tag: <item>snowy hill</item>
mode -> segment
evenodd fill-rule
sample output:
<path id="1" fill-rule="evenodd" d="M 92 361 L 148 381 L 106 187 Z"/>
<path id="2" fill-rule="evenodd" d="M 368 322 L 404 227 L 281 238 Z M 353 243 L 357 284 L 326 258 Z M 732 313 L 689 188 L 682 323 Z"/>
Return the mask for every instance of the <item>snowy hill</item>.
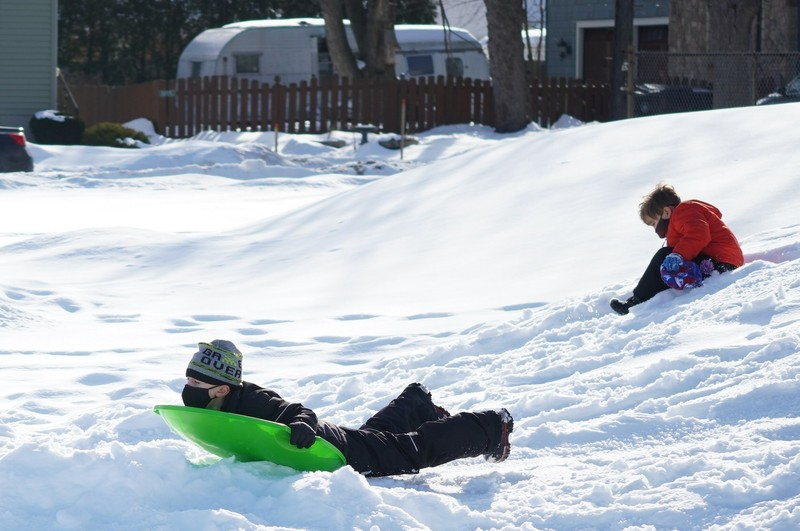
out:
<path id="1" fill-rule="evenodd" d="M 665 116 L 503 136 L 479 127 L 448 127 L 420 135 L 420 144 L 400 154 L 337 132 L 351 145 L 336 151 L 312 137 L 280 137 L 278 154 L 270 150 L 274 137 L 252 133 L 206 134 L 188 141 L 165 141 L 140 150 L 32 145 L 37 173 L 0 176 L 0 321 L 5 384 L 0 441 L 0 474 L 15 486 L 0 502 L 0 526 L 6 529 L 260 529 L 490 529 L 794 529 L 799 525 L 800 469 L 800 242 L 797 133 L 800 104 Z M 334 473 L 297 474 L 277 466 L 217 460 L 171 433 L 151 407 L 179 402 L 185 367 L 197 341 L 228 338 L 243 350 L 245 377 L 317 410 L 319 417 L 353 427 L 412 381 L 423 381 L 450 411 L 506 406 L 515 417 L 511 458 L 498 466 L 471 458 L 409 476 L 366 480 L 346 467 Z M 690 292 L 664 292 L 623 318 L 609 311 L 608 299 L 628 293 L 660 241 L 637 217 L 638 200 L 659 181 L 671 181 L 684 198 L 701 198 L 717 205 L 743 245 L 747 264 Z"/>

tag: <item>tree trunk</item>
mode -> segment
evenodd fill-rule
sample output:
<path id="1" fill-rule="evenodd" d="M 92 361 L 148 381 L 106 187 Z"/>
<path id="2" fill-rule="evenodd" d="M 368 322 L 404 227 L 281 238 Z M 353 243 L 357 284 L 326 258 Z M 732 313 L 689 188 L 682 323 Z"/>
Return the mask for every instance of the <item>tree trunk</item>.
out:
<path id="1" fill-rule="evenodd" d="M 367 10 L 359 0 L 320 0 L 320 6 L 325 22 L 329 50 L 337 73 L 350 77 L 358 77 L 362 72 L 358 70 L 354 55 L 346 39 L 343 22 L 346 10 L 359 51 L 358 55 L 366 65 L 362 73 L 369 77 L 380 77 L 395 78 L 394 61 L 397 44 L 394 32 L 395 9 L 393 0 L 369 0 Z"/>
<path id="2" fill-rule="evenodd" d="M 367 75 L 371 78 L 376 77 L 395 78 L 395 52 L 397 48 L 397 43 L 394 32 L 394 21 L 395 17 L 394 4 L 391 0 L 371 0 L 367 14 L 366 48 L 363 54 L 366 60 Z"/>
<path id="3" fill-rule="evenodd" d="M 523 44 L 521 34 L 526 15 L 520 2 L 510 2 L 506 0 L 484 0 L 486 10 L 490 64 L 492 76 L 495 122 L 495 131 L 502 133 L 514 132 L 523 129 L 530 121 L 529 90 L 525 69 Z"/>
<path id="4" fill-rule="evenodd" d="M 632 67 L 628 63 L 628 48 L 633 45 L 634 0 L 616 0 L 615 7 L 615 23 L 613 37 L 613 51 L 611 81 L 611 119 L 617 119 L 627 118 L 627 68 Z"/>
<path id="5" fill-rule="evenodd" d="M 728 52 L 751 52 L 756 50 L 757 23 L 761 7 L 761 0 L 707 0 L 710 12 L 710 31 L 711 51 Z"/>
<path id="6" fill-rule="evenodd" d="M 671 0 L 669 7 L 669 51 L 679 53 L 703 53 L 708 52 L 708 37 L 709 17 L 707 0 Z M 677 71 L 670 74 L 675 75 L 684 75 L 688 77 L 694 77 L 691 72 L 684 73 Z"/>
<path id="7" fill-rule="evenodd" d="M 686 53 L 755 52 L 762 46 L 759 40 L 759 20 L 761 16 L 762 0 L 673 0 L 670 4 L 670 51 Z M 675 58 L 670 61 L 670 75 L 704 81 L 713 84 L 713 102 L 715 108 L 752 105 L 756 98 L 753 64 L 744 56 L 708 55 L 710 56 Z M 764 2 L 765 22 L 762 26 L 766 35 L 781 31 L 780 25 L 776 24 L 771 11 L 779 2 Z M 764 38 L 764 42 L 770 47 L 771 38 Z M 780 1 L 785 7 L 789 2 Z"/>
<path id="8" fill-rule="evenodd" d="M 753 52 L 757 50 L 758 25 L 761 7 L 761 0 L 714 0 L 708 2 L 710 17 L 710 52 Z M 733 56 L 727 61 L 717 61 L 713 72 L 714 94 L 714 108 L 723 108 L 752 105 L 756 99 L 754 80 L 753 63 L 743 56 Z"/>
<path id="9" fill-rule="evenodd" d="M 359 51 L 357 55 L 362 61 L 366 61 L 364 52 L 367 48 L 366 40 L 367 28 L 367 14 L 362 0 L 344 0 L 345 13 L 350 22 L 354 37 Z"/>
<path id="10" fill-rule="evenodd" d="M 668 59 L 668 75 L 673 78 L 688 80 L 691 85 L 709 86 L 713 83 L 714 61 L 713 56 L 706 55 L 710 50 L 709 29 L 711 25 L 708 0 L 671 0 L 669 8 L 669 51 L 681 54 Z"/>
<path id="11" fill-rule="evenodd" d="M 800 44 L 798 40 L 798 32 L 800 28 L 800 3 L 796 0 L 773 0 L 763 3 L 762 20 L 762 26 L 764 30 L 761 43 L 761 51 L 768 53 L 796 51 L 800 51 Z M 786 85 L 797 71 L 796 59 L 787 58 L 775 59 L 770 66 L 768 75 L 771 79 L 770 92 Z"/>
<path id="12" fill-rule="evenodd" d="M 339 75 L 353 79 L 357 78 L 360 74 L 356 62 L 355 58 L 347 40 L 346 34 L 343 22 L 344 14 L 342 4 L 340 0 L 320 0 L 320 8 L 325 24 L 327 45 L 334 67 L 334 71 Z"/>
<path id="13" fill-rule="evenodd" d="M 762 16 L 764 31 L 761 48 L 763 52 L 784 52 L 797 50 L 798 10 L 797 0 L 772 0 L 763 4 L 763 12 Z"/>

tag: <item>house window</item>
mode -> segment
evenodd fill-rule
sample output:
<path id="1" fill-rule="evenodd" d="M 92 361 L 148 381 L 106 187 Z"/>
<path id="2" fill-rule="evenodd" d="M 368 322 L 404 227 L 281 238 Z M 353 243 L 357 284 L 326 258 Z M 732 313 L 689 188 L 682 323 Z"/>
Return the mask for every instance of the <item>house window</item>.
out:
<path id="1" fill-rule="evenodd" d="M 243 54 L 241 55 L 235 55 L 235 65 L 237 74 L 259 74 L 259 64 L 260 54 Z"/>
<path id="2" fill-rule="evenodd" d="M 656 26 L 642 26 L 638 28 L 638 51 L 655 51 L 664 52 L 668 51 L 668 27 L 665 25 L 660 25 Z"/>
<path id="3" fill-rule="evenodd" d="M 644 26 L 638 28 L 638 50 L 643 51 L 664 52 L 668 51 L 668 30 L 667 26 Z M 641 61 L 637 63 L 637 75 L 640 80 L 653 83 L 669 83 L 669 76 L 668 57 L 663 55 L 649 58 L 647 61 Z"/>
<path id="4" fill-rule="evenodd" d="M 202 69 L 202 61 L 195 61 L 191 62 L 191 77 L 196 78 L 197 78 L 201 77 Z"/>
<path id="5" fill-rule="evenodd" d="M 407 56 L 408 70 L 408 76 L 419 76 L 434 75 L 433 60 L 431 55 L 417 55 L 415 56 Z"/>

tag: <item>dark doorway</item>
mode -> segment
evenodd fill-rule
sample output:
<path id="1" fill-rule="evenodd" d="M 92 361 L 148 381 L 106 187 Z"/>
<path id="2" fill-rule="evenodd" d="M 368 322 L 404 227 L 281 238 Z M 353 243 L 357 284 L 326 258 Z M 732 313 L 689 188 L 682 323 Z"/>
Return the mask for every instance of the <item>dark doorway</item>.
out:
<path id="1" fill-rule="evenodd" d="M 611 79 L 612 56 L 613 28 L 588 28 L 584 30 L 583 51 L 583 69 L 582 76 L 584 80 L 598 81 L 604 83 L 610 83 Z"/>

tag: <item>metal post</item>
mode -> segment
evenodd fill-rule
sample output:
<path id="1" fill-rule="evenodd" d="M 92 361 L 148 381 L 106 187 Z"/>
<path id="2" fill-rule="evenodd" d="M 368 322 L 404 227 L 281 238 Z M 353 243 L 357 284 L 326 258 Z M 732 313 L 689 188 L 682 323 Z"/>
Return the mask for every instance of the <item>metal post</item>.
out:
<path id="1" fill-rule="evenodd" d="M 400 157 L 403 161 L 404 151 L 405 127 L 406 117 L 406 101 L 404 97 L 401 101 L 401 124 L 400 153 Z"/>
<path id="2" fill-rule="evenodd" d="M 634 118 L 634 98 L 635 90 L 634 81 L 635 83 L 634 72 L 635 68 L 633 47 L 629 44 L 627 51 L 627 87 L 626 91 L 627 95 L 627 118 Z"/>

